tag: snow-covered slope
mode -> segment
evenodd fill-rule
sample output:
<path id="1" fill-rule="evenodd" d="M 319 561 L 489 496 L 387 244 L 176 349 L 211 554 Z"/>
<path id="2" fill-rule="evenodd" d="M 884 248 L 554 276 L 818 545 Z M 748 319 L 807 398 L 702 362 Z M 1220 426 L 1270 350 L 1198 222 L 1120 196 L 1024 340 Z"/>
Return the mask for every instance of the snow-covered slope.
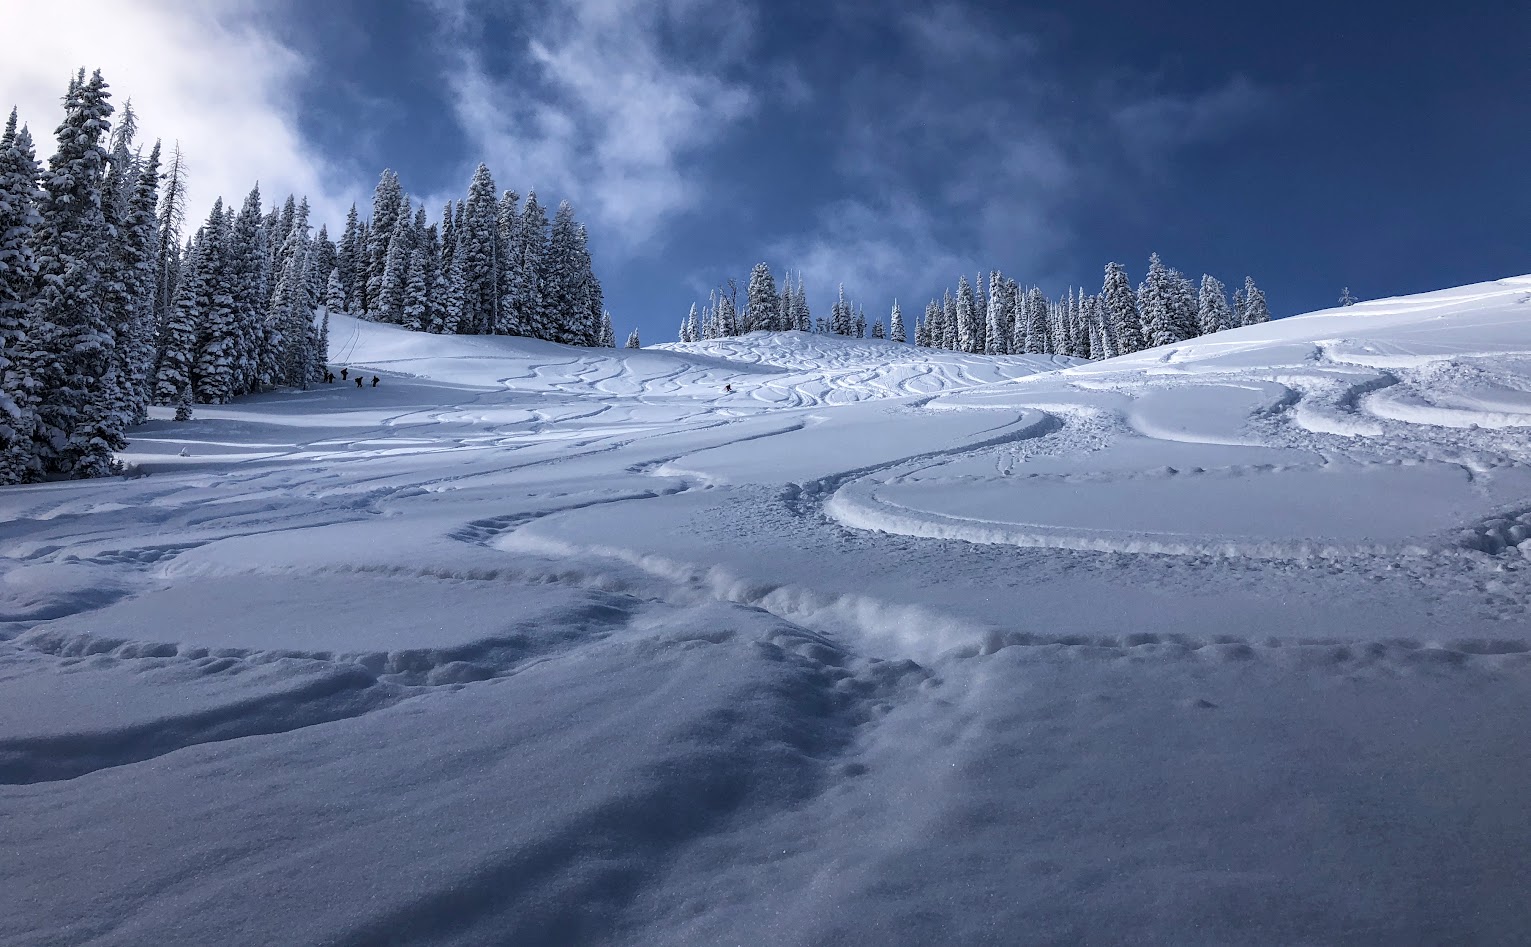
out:
<path id="1" fill-rule="evenodd" d="M 630 352 L 577 350 L 527 340 L 425 336 L 341 318 L 332 325 L 332 356 L 369 380 L 198 408 L 194 422 L 155 421 L 134 432 L 128 479 L 0 490 L 0 944 L 329 943 L 340 944 L 1517 943 L 1531 923 L 1522 893 L 1531 870 L 1531 747 L 1523 723 L 1531 707 L 1531 276 L 1319 313 L 1058 372 L 1047 359 L 992 359 L 790 334 Z"/>

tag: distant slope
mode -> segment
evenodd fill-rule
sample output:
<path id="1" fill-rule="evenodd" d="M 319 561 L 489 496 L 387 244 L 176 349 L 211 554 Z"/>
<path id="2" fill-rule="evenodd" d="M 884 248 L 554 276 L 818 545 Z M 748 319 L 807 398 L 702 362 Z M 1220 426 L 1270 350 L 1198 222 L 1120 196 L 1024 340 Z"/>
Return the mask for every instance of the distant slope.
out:
<path id="1" fill-rule="evenodd" d="M 336 366 L 353 365 L 452 383 L 509 390 L 641 399 L 706 399 L 737 409 L 843 404 L 884 398 L 939 394 L 1069 367 L 1080 360 L 1054 356 L 986 356 L 942 351 L 877 340 L 856 340 L 800 333 L 761 333 L 704 343 L 662 345 L 642 350 L 577 348 L 510 336 L 430 335 L 339 315 L 331 318 L 331 356 Z"/>

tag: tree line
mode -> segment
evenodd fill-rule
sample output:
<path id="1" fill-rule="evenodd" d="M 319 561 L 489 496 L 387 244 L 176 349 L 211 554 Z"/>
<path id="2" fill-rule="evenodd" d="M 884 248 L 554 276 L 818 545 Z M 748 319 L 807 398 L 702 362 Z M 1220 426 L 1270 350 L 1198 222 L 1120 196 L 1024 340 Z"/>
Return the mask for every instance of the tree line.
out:
<path id="1" fill-rule="evenodd" d="M 385 169 L 374 191 L 371 221 L 361 222 L 355 204 L 350 208 L 325 296 L 330 310 L 431 333 L 516 335 L 581 346 L 615 346 L 614 332 L 600 283 L 593 272 L 586 229 L 577 222 L 568 201 L 561 203 L 550 221 L 534 190 L 522 201 L 513 189 L 498 193 L 489 169 L 480 163 L 472 178 L 466 198 L 445 204 L 438 227 L 403 191 L 396 173 Z"/>
<path id="2" fill-rule="evenodd" d="M 970 282 L 965 275 L 938 300 L 931 300 L 912 329 L 915 345 L 980 354 L 1056 354 L 1088 359 L 1109 358 L 1240 326 L 1264 323 L 1271 317 L 1265 295 L 1249 277 L 1229 301 L 1223 282 L 1204 274 L 1199 288 L 1153 253 L 1145 280 L 1134 291 L 1123 265 L 1108 263 L 1100 293 L 1070 290 L 1059 298 L 1050 298 L 1037 286 L 1026 287 L 995 270 Z M 846 337 L 911 341 L 898 301 L 893 302 L 886 329 L 880 319 L 869 324 L 863 308 L 846 300 L 843 283 L 827 317 L 812 318 L 800 276 L 795 285 L 789 273 L 779 294 L 769 265 L 760 262 L 752 271 L 742 306 L 734 280 L 714 292 L 700 309 L 694 304 L 680 328 L 679 340 L 689 342 L 739 335 L 758 330 L 818 332 Z"/>

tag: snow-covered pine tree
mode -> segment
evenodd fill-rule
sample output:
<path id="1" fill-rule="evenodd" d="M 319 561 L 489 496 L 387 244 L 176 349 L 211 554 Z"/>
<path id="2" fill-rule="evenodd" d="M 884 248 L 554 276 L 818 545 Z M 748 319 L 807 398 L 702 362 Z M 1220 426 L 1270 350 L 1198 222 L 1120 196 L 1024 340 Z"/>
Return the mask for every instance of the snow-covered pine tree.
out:
<path id="1" fill-rule="evenodd" d="M 1011 331 L 1007 321 L 1007 296 L 1004 279 L 998 269 L 990 273 L 988 300 L 985 316 L 986 323 L 984 337 L 986 354 L 1008 354 Z"/>
<path id="2" fill-rule="evenodd" d="M 856 308 L 856 316 L 853 324 L 856 338 L 860 339 L 866 336 L 867 321 L 865 316 L 863 308 L 859 303 Z"/>
<path id="3" fill-rule="evenodd" d="M 1049 313 L 1049 306 L 1047 298 L 1039 287 L 1034 286 L 1027 291 L 1024 308 L 1027 329 L 1024 354 L 1050 354 L 1055 352 L 1050 332 Z"/>
<path id="4" fill-rule="evenodd" d="M 792 273 L 788 271 L 784 273 L 777 309 L 784 330 L 792 330 L 796 328 L 796 322 L 793 312 L 793 303 L 794 299 L 792 285 Z"/>
<path id="5" fill-rule="evenodd" d="M 1196 337 L 1199 333 L 1197 291 L 1186 276 L 1176 269 L 1170 268 L 1171 306 L 1176 331 L 1182 341 Z"/>
<path id="6" fill-rule="evenodd" d="M 852 306 L 845 300 L 844 286 L 842 282 L 838 287 L 836 302 L 832 305 L 830 321 L 830 330 L 833 334 L 841 336 L 849 336 L 854 331 Z"/>
<path id="7" fill-rule="evenodd" d="M 183 239 L 186 209 L 187 165 L 177 142 L 164 174 L 157 219 L 156 282 L 156 337 L 162 335 L 174 308 Z M 156 370 L 158 365 L 159 347 L 156 352 Z"/>
<path id="8" fill-rule="evenodd" d="M 885 331 L 881 320 L 875 320 L 871 326 L 871 338 L 880 340 L 885 338 Z"/>
<path id="9" fill-rule="evenodd" d="M 358 283 L 364 270 L 365 251 L 357 209 L 353 202 L 348 211 L 346 222 L 338 247 L 336 264 L 343 294 L 343 306 L 333 311 L 338 312 L 361 311 Z"/>
<path id="10" fill-rule="evenodd" d="M 228 264 L 232 273 L 229 285 L 233 301 L 233 378 L 230 384 L 230 395 L 244 394 L 261 388 L 262 347 L 265 343 L 265 323 L 270 287 L 271 254 L 262 211 L 260 190 L 257 184 L 248 195 L 232 225 L 232 234 L 227 250 L 229 257 Z"/>
<path id="11" fill-rule="evenodd" d="M 516 274 L 512 264 L 513 248 L 517 242 L 521 225 L 520 196 L 515 190 L 505 190 L 501 194 L 497 209 L 498 259 L 498 291 L 500 295 L 499 324 L 494 330 L 496 334 L 524 335 L 521 319 L 521 309 L 516 294 Z"/>
<path id="12" fill-rule="evenodd" d="M 1101 294 L 1104 315 L 1114 330 L 1119 354 L 1130 354 L 1145 348 L 1141 330 L 1141 321 L 1133 292 L 1124 267 L 1118 263 L 1107 263 Z"/>
<path id="13" fill-rule="evenodd" d="M 602 315 L 602 326 L 599 345 L 606 348 L 615 348 L 615 341 L 614 326 L 609 312 L 603 310 Z"/>
<path id="14" fill-rule="evenodd" d="M 638 330 L 634 328 L 628 338 L 625 347 L 628 349 L 639 349 L 641 346 Z"/>
<path id="15" fill-rule="evenodd" d="M 1233 325 L 1236 327 L 1245 325 L 1246 309 L 1246 305 L 1244 293 L 1242 289 L 1236 289 L 1232 297 L 1232 317 Z"/>
<path id="16" fill-rule="evenodd" d="M 917 325 L 916 344 L 925 347 L 937 347 L 937 341 L 940 337 L 940 324 L 942 313 L 940 303 L 933 299 L 927 303 L 923 318 Z"/>
<path id="17" fill-rule="evenodd" d="M 1246 277 L 1244 291 L 1244 325 L 1256 325 L 1270 322 L 1270 314 L 1264 293 L 1257 288 L 1251 277 Z"/>
<path id="18" fill-rule="evenodd" d="M 1343 288 L 1338 301 L 1341 307 L 1347 307 L 1355 305 L 1359 300 L 1349 291 L 1348 286 Z"/>
<path id="19" fill-rule="evenodd" d="M 113 471 L 113 452 L 124 448 L 126 420 L 115 408 L 117 356 L 115 335 L 101 304 L 101 280 L 108 249 L 107 225 L 102 208 L 102 188 L 107 159 L 105 146 L 112 112 L 106 83 L 98 70 L 87 80 L 82 69 L 71 83 L 65 99 L 65 117 L 57 130 L 58 147 L 41 179 L 40 220 L 34 231 L 34 249 L 39 275 L 30 321 L 37 331 L 34 344 L 47 354 L 41 366 L 34 444 L 44 472 L 79 478 L 107 475 Z"/>
<path id="20" fill-rule="evenodd" d="M 892 303 L 889 325 L 889 337 L 891 341 L 898 343 L 906 343 L 906 333 L 901 310 L 896 299 Z"/>
<path id="21" fill-rule="evenodd" d="M 973 288 L 964 275 L 959 276 L 956 298 L 957 350 L 968 353 L 976 353 L 982 351 L 978 326 L 978 319 Z"/>
<path id="22" fill-rule="evenodd" d="M 138 161 L 138 174 L 128 202 L 128 212 L 118 236 L 118 250 L 124 263 L 122 273 L 127 282 L 131 307 L 119 336 L 119 352 L 124 368 L 124 405 L 130 425 L 143 423 L 148 417 L 147 409 L 152 397 L 152 376 L 156 351 L 156 245 L 158 190 L 160 176 L 161 144 L 156 140 L 148 156 Z"/>
<path id="23" fill-rule="evenodd" d="M 679 341 L 684 342 L 696 342 L 699 338 L 699 325 L 698 306 L 693 303 L 686 319 L 682 322 Z"/>
<path id="24" fill-rule="evenodd" d="M 717 337 L 732 337 L 740 334 L 738 314 L 735 301 L 736 291 L 733 281 L 729 280 L 729 292 L 723 292 L 719 294 L 716 308 Z"/>
<path id="25" fill-rule="evenodd" d="M 375 320 L 396 325 L 406 325 L 406 318 L 404 312 L 407 279 L 414 252 L 413 212 L 409 201 L 406 197 L 395 219 L 394 233 L 387 243 L 388 247 L 371 314 Z"/>
<path id="26" fill-rule="evenodd" d="M 281 253 L 282 267 L 272 299 L 272 308 L 268 322 L 280 335 L 276 364 L 277 372 L 276 383 L 306 390 L 313 378 L 317 346 L 317 330 L 314 324 L 315 303 L 309 292 L 308 268 L 310 264 L 310 241 L 307 222 L 308 207 L 306 199 L 296 213 Z"/>
<path id="27" fill-rule="evenodd" d="M 338 264 L 338 248 L 328 235 L 327 224 L 321 224 L 317 234 L 313 239 L 311 254 L 312 260 L 309 268 L 314 282 L 311 288 L 311 294 L 315 299 L 322 300 L 326 296 L 328 275 Z M 420 211 L 423 215 L 423 204 Z"/>
<path id="28" fill-rule="evenodd" d="M 460 331 L 473 334 L 491 334 L 498 328 L 500 299 L 499 284 L 500 256 L 497 194 L 495 184 L 487 166 L 481 163 L 476 169 L 471 182 L 467 199 L 463 204 L 463 219 L 457 231 L 457 263 L 460 268 L 463 291 L 463 316 Z"/>
<path id="29" fill-rule="evenodd" d="M 370 318 L 377 307 L 377 301 L 380 296 L 390 241 L 395 233 L 404 198 L 398 175 L 390 169 L 384 169 L 374 191 L 370 229 L 363 272 L 361 276 L 363 298 L 361 311 Z M 273 234 L 273 241 L 285 241 L 286 233 Z"/>
<path id="30" fill-rule="evenodd" d="M 216 202 L 200 234 L 201 243 L 198 276 L 201 291 L 197 300 L 197 339 L 190 379 L 198 396 L 204 403 L 224 404 L 236 395 L 238 366 L 243 357 L 236 306 L 239 275 L 235 270 L 232 223 L 220 197 Z"/>
<path id="31" fill-rule="evenodd" d="M 1197 317 L 1198 331 L 1200 335 L 1208 335 L 1231 327 L 1231 313 L 1225 293 L 1225 286 L 1214 277 L 1204 274 L 1199 292 Z"/>
<path id="32" fill-rule="evenodd" d="M 811 332 L 813 328 L 813 322 L 801 273 L 799 273 L 796 282 L 792 307 L 792 313 L 794 321 L 794 328 L 803 332 Z"/>
<path id="33" fill-rule="evenodd" d="M 788 327 L 783 324 L 779 299 L 773 274 L 765 261 L 755 264 L 751 272 L 746 291 L 747 307 L 745 322 L 747 330 L 778 331 Z"/>
<path id="34" fill-rule="evenodd" d="M 941 347 L 952 352 L 958 349 L 960 336 L 958 307 L 955 299 L 948 290 L 943 297 L 942 329 L 943 333 Z"/>
<path id="35" fill-rule="evenodd" d="M 182 392 L 193 384 L 192 375 L 195 363 L 200 306 L 205 292 L 201 275 L 205 228 L 197 232 L 180 266 L 176 295 L 160 341 L 160 353 L 156 378 L 155 402 L 164 405 L 176 404 Z"/>
<path id="36" fill-rule="evenodd" d="M 583 300 L 577 229 L 570 204 L 563 200 L 555 212 L 543 258 L 544 304 L 550 323 L 553 341 L 571 345 L 585 345 L 588 338 L 587 318 L 589 314 Z"/>
<path id="37" fill-rule="evenodd" d="M 327 311 L 331 313 L 343 313 L 345 305 L 344 286 L 343 288 L 338 266 L 331 270 L 326 283 L 326 289 L 323 299 L 323 303 Z"/>
<path id="38" fill-rule="evenodd" d="M 411 254 L 407 265 L 403 287 L 401 313 L 403 326 L 413 331 L 427 331 L 430 325 L 429 304 L 430 283 L 428 276 L 427 250 L 425 246 L 417 246 Z"/>
<path id="39" fill-rule="evenodd" d="M 523 205 L 517 245 L 509 249 L 513 279 L 513 295 L 520 305 L 518 316 L 524 334 L 539 339 L 552 339 L 555 332 L 548 300 L 547 272 L 546 265 L 550 240 L 547 216 L 534 190 L 529 191 Z"/>
<path id="40" fill-rule="evenodd" d="M 180 394 L 176 400 L 176 407 L 174 418 L 175 422 L 185 422 L 193 420 L 193 396 L 191 384 L 188 380 L 184 385 Z"/>
<path id="41" fill-rule="evenodd" d="M 593 269 L 593 263 L 589 251 L 588 234 L 584 225 L 577 225 L 575 233 L 575 273 L 577 306 L 583 307 L 584 315 L 585 345 L 602 345 L 603 321 L 606 312 L 604 290 Z"/>
<path id="42" fill-rule="evenodd" d="M 40 218 L 37 211 L 39 171 L 30 134 L 25 126 L 19 127 L 16 109 L 12 110 L 0 140 L 0 484 L 20 483 L 33 477 L 33 434 L 38 393 L 37 375 L 41 358 L 29 329 L 29 313 L 37 267 L 31 244 Z"/>
<path id="43" fill-rule="evenodd" d="M 1177 290 L 1171 270 L 1164 265 L 1158 253 L 1151 254 L 1147 275 L 1139 293 L 1139 314 L 1147 347 L 1155 347 L 1175 343 L 1183 340 L 1178 323 Z"/>

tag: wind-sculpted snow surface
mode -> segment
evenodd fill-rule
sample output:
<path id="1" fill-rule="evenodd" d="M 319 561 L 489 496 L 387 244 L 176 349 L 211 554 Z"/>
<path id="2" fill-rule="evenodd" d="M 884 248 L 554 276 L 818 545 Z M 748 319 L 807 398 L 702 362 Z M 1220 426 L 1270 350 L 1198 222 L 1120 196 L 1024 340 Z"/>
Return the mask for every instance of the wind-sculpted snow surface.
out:
<path id="1" fill-rule="evenodd" d="M 1531 277 L 1299 316 L 1093 365 L 1039 356 L 992 358 L 790 333 L 643 350 L 588 350 L 504 337 L 429 336 L 333 316 L 331 353 L 367 380 L 198 408 L 193 422 L 154 421 L 136 431 L 122 480 L 9 487 L 0 498 L 0 944 L 314 943 L 343 944 L 1519 943 L 1530 926 L 1531 795 L 1531 582 Z"/>

